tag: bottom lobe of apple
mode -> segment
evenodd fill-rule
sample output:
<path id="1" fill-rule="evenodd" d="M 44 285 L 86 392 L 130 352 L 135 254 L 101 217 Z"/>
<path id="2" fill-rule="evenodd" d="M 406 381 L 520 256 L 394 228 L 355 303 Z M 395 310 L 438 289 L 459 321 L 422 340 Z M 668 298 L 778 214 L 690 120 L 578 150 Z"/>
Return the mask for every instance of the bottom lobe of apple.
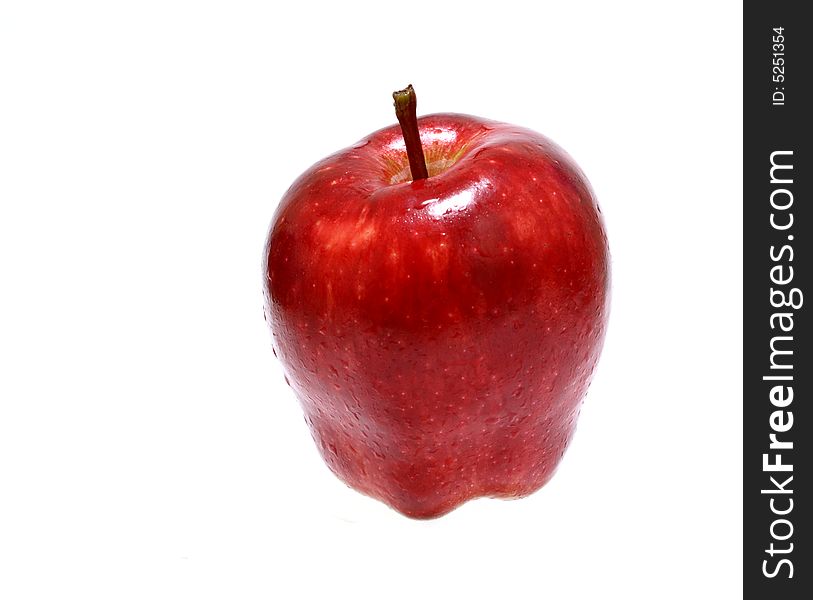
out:
<path id="1" fill-rule="evenodd" d="M 395 460 L 377 451 L 372 457 L 360 455 L 352 445 L 342 443 L 342 437 L 324 426 L 317 427 L 310 418 L 306 418 L 323 459 L 332 472 L 349 487 L 383 502 L 403 515 L 415 519 L 434 519 L 447 514 L 470 500 L 478 498 L 516 499 L 528 496 L 543 487 L 552 477 L 571 439 L 577 414 L 573 415 L 564 430 L 549 431 L 550 436 L 539 436 L 531 430 L 514 432 L 514 437 L 521 436 L 527 439 L 521 444 L 497 443 L 487 447 L 460 444 L 450 453 L 433 452 L 422 457 L 415 457 L 415 448 L 405 449 Z"/>

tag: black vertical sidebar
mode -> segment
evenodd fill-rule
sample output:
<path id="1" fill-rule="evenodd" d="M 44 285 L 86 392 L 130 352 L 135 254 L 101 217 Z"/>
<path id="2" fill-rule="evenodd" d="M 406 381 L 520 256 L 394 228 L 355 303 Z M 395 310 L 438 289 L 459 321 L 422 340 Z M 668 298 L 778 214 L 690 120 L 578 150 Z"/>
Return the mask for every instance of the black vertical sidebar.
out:
<path id="1" fill-rule="evenodd" d="M 813 435 L 811 337 L 810 316 L 813 293 L 808 284 L 813 267 L 809 238 L 813 231 L 811 152 L 811 128 L 813 104 L 811 93 L 813 23 L 803 17 L 804 3 L 762 1 L 744 4 L 744 558 L 744 597 L 782 599 L 813 598 L 813 538 L 810 529 Z"/>

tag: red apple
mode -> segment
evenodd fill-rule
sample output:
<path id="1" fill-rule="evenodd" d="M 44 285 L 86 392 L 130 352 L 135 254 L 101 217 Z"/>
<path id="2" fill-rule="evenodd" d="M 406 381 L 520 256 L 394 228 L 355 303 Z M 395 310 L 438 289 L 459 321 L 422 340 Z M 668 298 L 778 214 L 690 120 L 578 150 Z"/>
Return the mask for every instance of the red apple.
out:
<path id="1" fill-rule="evenodd" d="M 584 174 L 565 152 L 542 135 L 520 127 L 460 114 L 433 114 L 417 120 L 429 178 L 412 180 L 404 136 L 398 126 L 384 128 L 312 166 L 292 184 L 278 207 L 271 226 L 265 253 L 265 309 L 276 350 L 320 451 L 330 469 L 348 485 L 414 518 L 441 516 L 474 496 L 516 498 L 535 492 L 549 480 L 568 445 L 604 339 L 608 316 L 610 275 L 608 245 L 598 205 Z M 407 115 L 406 137 L 417 131 Z"/>

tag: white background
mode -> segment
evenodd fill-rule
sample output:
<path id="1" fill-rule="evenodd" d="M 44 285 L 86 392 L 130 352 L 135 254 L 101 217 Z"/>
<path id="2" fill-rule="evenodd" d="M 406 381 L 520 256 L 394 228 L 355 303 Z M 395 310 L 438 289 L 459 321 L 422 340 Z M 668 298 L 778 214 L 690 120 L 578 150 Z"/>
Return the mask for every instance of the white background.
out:
<path id="1" fill-rule="evenodd" d="M 3 2 L 0 17 L 0 598 L 242 598 L 735 598 L 741 596 L 741 284 L 742 110 L 741 5 L 734 2 L 460 2 L 180 2 Z M 260 260 L 266 230 L 277 201 L 294 178 L 314 161 L 393 121 L 390 93 L 410 82 L 417 88 L 420 113 L 464 112 L 535 128 L 565 147 L 588 174 L 603 206 L 614 263 L 613 309 L 607 345 L 571 448 L 552 482 L 533 497 L 519 501 L 478 500 L 434 522 L 413 522 L 345 487 L 322 464 L 272 350 L 262 317 Z"/>

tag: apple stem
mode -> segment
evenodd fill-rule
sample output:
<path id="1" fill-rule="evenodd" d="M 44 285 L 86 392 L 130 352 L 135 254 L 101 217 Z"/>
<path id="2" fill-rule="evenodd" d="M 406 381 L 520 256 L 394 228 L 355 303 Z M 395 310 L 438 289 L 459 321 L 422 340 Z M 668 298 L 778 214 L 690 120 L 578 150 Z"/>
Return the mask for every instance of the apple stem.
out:
<path id="1" fill-rule="evenodd" d="M 417 101 L 415 92 L 411 84 L 404 89 L 393 93 L 394 104 L 397 118 L 401 127 L 413 181 L 429 178 L 421 142 L 416 114 Z"/>

